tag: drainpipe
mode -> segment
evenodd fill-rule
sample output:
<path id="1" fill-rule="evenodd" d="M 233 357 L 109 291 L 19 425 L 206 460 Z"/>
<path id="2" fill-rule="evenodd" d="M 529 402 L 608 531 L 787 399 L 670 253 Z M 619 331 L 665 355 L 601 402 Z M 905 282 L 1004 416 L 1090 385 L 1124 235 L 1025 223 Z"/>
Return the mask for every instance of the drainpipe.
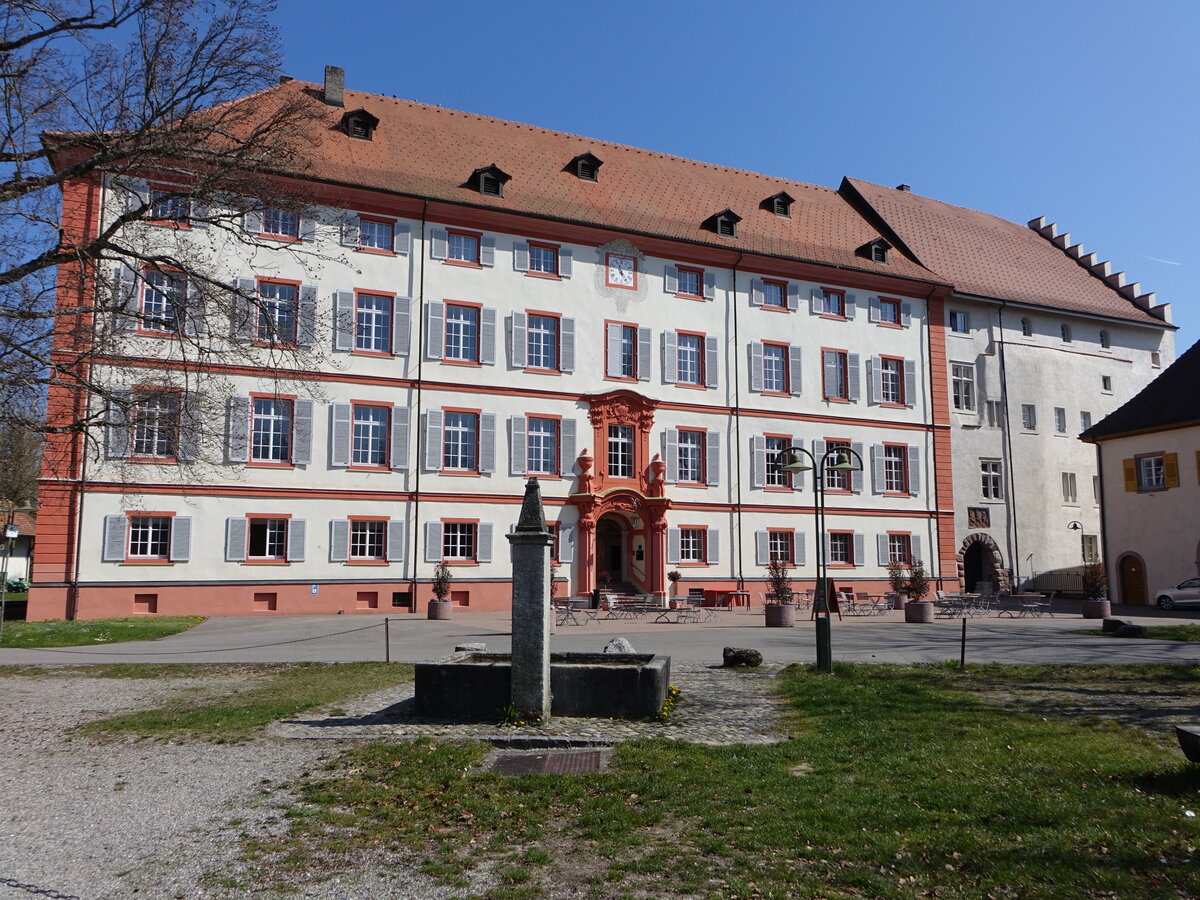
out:
<path id="1" fill-rule="evenodd" d="M 424 350 L 425 344 L 424 285 L 426 260 L 425 255 L 428 200 L 424 200 L 421 217 L 420 248 L 421 259 L 417 293 L 418 339 L 416 350 L 417 367 L 416 365 L 415 423 L 410 420 L 410 429 L 415 426 L 417 433 L 416 450 L 413 469 L 414 482 L 412 518 L 413 525 L 410 536 L 412 549 L 411 558 L 412 562 L 410 588 L 410 614 L 416 614 L 419 607 L 417 569 L 419 562 L 418 550 L 420 542 L 420 488 L 424 454 L 424 430 L 421 423 Z M 418 254 L 414 247 L 413 258 Z"/>
<path id="2" fill-rule="evenodd" d="M 738 267 L 745 256 L 741 252 L 732 267 L 733 323 L 734 364 L 729 375 L 733 388 L 733 418 L 736 473 L 735 481 L 736 491 L 735 539 L 731 541 L 730 553 L 737 547 L 737 587 L 739 591 L 745 590 L 742 547 L 742 444 L 740 426 L 740 364 L 741 356 L 738 335 L 738 307 L 737 283 Z"/>
<path id="3" fill-rule="evenodd" d="M 1004 413 L 1001 425 L 1004 479 L 1007 483 L 1007 501 L 1005 505 L 1006 529 L 1006 547 L 1013 570 L 1013 577 L 1010 589 L 1017 590 L 1021 581 L 1019 536 L 1017 530 L 1017 510 L 1015 474 L 1012 462 L 1013 457 L 1005 350 L 1006 343 L 1003 321 L 1003 311 L 1007 304 L 1002 300 L 998 311 L 999 347 L 998 357 L 1000 369 L 1001 399 Z"/>

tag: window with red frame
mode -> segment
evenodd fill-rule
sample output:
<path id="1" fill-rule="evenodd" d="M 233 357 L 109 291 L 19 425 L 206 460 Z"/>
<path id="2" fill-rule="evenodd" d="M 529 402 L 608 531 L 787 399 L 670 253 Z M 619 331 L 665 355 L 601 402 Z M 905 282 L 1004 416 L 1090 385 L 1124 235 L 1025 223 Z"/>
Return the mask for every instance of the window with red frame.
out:
<path id="1" fill-rule="evenodd" d="M 764 342 L 762 346 L 763 356 L 763 392 L 789 394 L 789 385 L 788 380 L 789 370 L 788 347 L 784 345 Z"/>
<path id="2" fill-rule="evenodd" d="M 770 530 L 768 534 L 768 556 L 770 560 L 790 564 L 794 563 L 794 532 L 790 530 Z"/>
<path id="3" fill-rule="evenodd" d="M 792 475 L 782 469 L 781 455 L 791 444 L 791 438 L 782 436 L 765 436 L 765 483 L 767 487 L 782 488 L 792 488 Z"/>
<path id="4" fill-rule="evenodd" d="M 676 295 L 692 298 L 702 298 L 704 273 L 702 269 L 680 266 L 677 269 L 677 276 Z"/>
<path id="5" fill-rule="evenodd" d="M 253 397 L 251 408 L 251 460 L 257 462 L 288 463 L 291 458 L 291 446 L 293 407 L 293 400 L 267 397 Z"/>
<path id="6" fill-rule="evenodd" d="M 685 528 L 679 530 L 680 539 L 679 562 L 683 564 L 704 564 L 707 560 L 707 528 Z"/>
<path id="7" fill-rule="evenodd" d="M 902 310 L 901 301 L 893 299 L 879 298 L 878 304 L 879 312 L 879 320 L 881 324 L 898 325 L 902 325 Z"/>
<path id="8" fill-rule="evenodd" d="M 349 556 L 350 560 L 368 560 L 375 561 L 385 559 L 385 549 L 387 522 L 371 520 L 350 520 L 350 533 Z"/>
<path id="9" fill-rule="evenodd" d="M 681 429 L 678 432 L 678 482 L 700 484 L 706 483 L 705 454 L 705 431 Z"/>
<path id="10" fill-rule="evenodd" d="M 362 249 L 393 252 L 395 237 L 394 233 L 395 223 L 389 220 L 378 219 L 362 216 L 359 220 L 359 234 L 358 247 Z"/>
<path id="11" fill-rule="evenodd" d="M 354 404 L 352 413 L 353 417 L 353 431 L 351 465 L 361 467 L 386 468 L 389 462 L 388 443 L 391 410 L 387 406 L 364 404 Z"/>
<path id="12" fill-rule="evenodd" d="M 787 309 L 787 282 L 762 279 L 762 306 L 777 309 Z"/>
<path id="13" fill-rule="evenodd" d="M 173 459 L 177 456 L 180 421 L 180 395 L 174 391 L 135 396 L 131 412 L 132 434 L 131 453 L 133 457 L 146 458 Z"/>
<path id="14" fill-rule="evenodd" d="M 443 559 L 449 561 L 475 561 L 477 550 L 477 522 L 459 522 L 447 521 L 442 523 L 443 546 L 442 551 Z"/>
<path id="15" fill-rule="evenodd" d="M 169 558 L 172 516 L 129 516 L 128 559 L 148 559 L 165 560 Z"/>
<path id="16" fill-rule="evenodd" d="M 258 283 L 258 297 L 256 339 L 262 342 L 281 344 L 295 344 L 297 335 L 298 303 L 298 287 L 294 284 L 266 281 Z"/>
<path id="17" fill-rule="evenodd" d="M 526 332 L 526 364 L 528 368 L 551 371 L 558 371 L 559 363 L 558 357 L 559 341 L 559 320 L 557 316 L 542 315 L 531 313 L 527 315 Z"/>
<path id="18" fill-rule="evenodd" d="M 889 357 L 880 357 L 879 361 L 880 369 L 880 402 L 887 404 L 904 405 L 905 401 L 904 388 L 905 377 L 903 360 Z"/>
<path id="19" fill-rule="evenodd" d="M 153 221 L 168 222 L 183 224 L 188 222 L 191 212 L 190 198 L 171 189 L 151 189 L 149 197 L 150 202 L 148 218 Z"/>
<path id="20" fill-rule="evenodd" d="M 176 333 L 181 330 L 187 291 L 186 279 L 181 273 L 167 272 L 148 269 L 143 274 L 143 288 L 141 294 L 140 326 L 143 331 L 162 333 Z"/>
<path id="21" fill-rule="evenodd" d="M 266 518 L 252 517 L 247 520 L 247 535 L 246 556 L 247 560 L 285 560 L 287 556 L 287 542 L 288 518 Z"/>
<path id="22" fill-rule="evenodd" d="M 478 415 L 474 413 L 445 411 L 443 421 L 443 469 L 449 470 L 473 472 L 478 470 Z"/>
<path id="23" fill-rule="evenodd" d="M 526 473 L 532 475 L 557 475 L 559 471 L 558 462 L 559 420 L 551 418 L 541 418 L 530 416 L 526 420 L 527 464 Z"/>
<path id="24" fill-rule="evenodd" d="M 548 276 L 559 276 L 559 248 L 555 245 L 535 243 L 531 241 L 529 245 L 529 263 L 528 272 Z"/>
<path id="25" fill-rule="evenodd" d="M 822 289 L 821 293 L 819 311 L 823 315 L 842 318 L 846 318 L 846 301 L 844 292 L 826 289 Z"/>
<path id="26" fill-rule="evenodd" d="M 886 493 L 902 493 L 907 494 L 909 490 L 908 479 L 908 452 L 906 446 L 889 444 L 884 446 L 883 461 L 884 483 L 884 489 Z"/>
<path id="27" fill-rule="evenodd" d="M 480 265 L 480 235 L 472 233 L 450 230 L 447 234 L 447 261 L 476 265 Z"/>
<path id="28" fill-rule="evenodd" d="M 912 564 L 911 534 L 887 534 L 887 555 L 889 564 L 897 563 L 907 565 Z"/>
<path id="29" fill-rule="evenodd" d="M 853 532 L 828 532 L 828 559 L 830 565 L 851 566 L 855 565 Z"/>
<path id="30" fill-rule="evenodd" d="M 700 386 L 705 386 L 704 355 L 704 336 L 690 333 L 680 332 L 676 334 L 677 348 L 677 358 L 676 383 Z"/>
<path id="31" fill-rule="evenodd" d="M 480 347 L 480 311 L 478 307 L 449 303 L 445 304 L 445 336 L 444 359 L 478 363 Z"/>
<path id="32" fill-rule="evenodd" d="M 298 213 L 275 208 L 266 208 L 262 214 L 262 233 L 271 236 L 298 239 L 300 234 L 300 217 Z"/>
<path id="33" fill-rule="evenodd" d="M 825 490 L 847 491 L 851 490 L 852 480 L 850 472 L 833 468 L 838 461 L 840 455 L 830 452 L 840 448 L 851 449 L 851 443 L 847 441 L 835 440 L 826 441 L 825 454 L 826 463 L 825 470 Z"/>
<path id="34" fill-rule="evenodd" d="M 391 353 L 393 307 L 394 301 L 391 297 L 360 292 L 355 294 L 355 350 L 370 353 Z"/>
<path id="35" fill-rule="evenodd" d="M 834 350 L 823 350 L 823 395 L 825 399 L 846 400 L 854 399 L 851 391 L 850 368 L 850 355 L 846 351 Z"/>

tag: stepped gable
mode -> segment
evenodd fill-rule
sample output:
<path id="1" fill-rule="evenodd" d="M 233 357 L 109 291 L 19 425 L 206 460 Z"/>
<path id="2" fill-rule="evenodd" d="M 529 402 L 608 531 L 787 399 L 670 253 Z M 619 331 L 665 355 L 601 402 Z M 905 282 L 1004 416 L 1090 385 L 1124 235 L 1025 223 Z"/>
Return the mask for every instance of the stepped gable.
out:
<path id="1" fill-rule="evenodd" d="M 1081 434 L 1081 440 L 1093 442 L 1103 438 L 1133 433 L 1200 424 L 1200 391 L 1196 390 L 1200 382 L 1200 341 L 1178 358 L 1152 382 L 1125 404 Z"/>
<path id="2" fill-rule="evenodd" d="M 851 200 L 862 203 L 889 226 L 916 259 L 964 293 L 1080 313 L 1162 325 L 1166 322 L 1166 308 L 1154 306 L 1154 294 L 1138 295 L 1136 285 L 1126 286 L 1122 278 L 1111 275 L 1107 263 L 1097 263 L 1093 254 L 1084 255 L 1082 245 L 1069 245 L 1069 234 L 1059 236 L 1054 226 L 1039 218 L 1025 226 L 979 211 L 963 208 L 912 193 L 846 177 L 840 190 Z"/>

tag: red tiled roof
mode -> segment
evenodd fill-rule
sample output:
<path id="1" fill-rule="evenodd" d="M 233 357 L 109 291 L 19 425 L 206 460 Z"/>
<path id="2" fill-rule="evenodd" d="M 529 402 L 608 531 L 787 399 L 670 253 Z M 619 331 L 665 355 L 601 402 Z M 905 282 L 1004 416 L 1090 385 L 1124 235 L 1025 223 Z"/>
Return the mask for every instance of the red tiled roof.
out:
<path id="1" fill-rule="evenodd" d="M 889 225 L 923 265 L 954 285 L 955 289 L 963 293 L 1130 320 L 1165 324 L 1103 282 L 1040 234 L 1025 226 L 985 213 L 848 177 L 845 181 L 875 213 Z"/>
<path id="2" fill-rule="evenodd" d="M 17 510 L 13 512 L 13 523 L 17 525 L 21 536 L 33 535 L 36 534 L 36 514 L 21 510 Z M 0 513 L 4 517 L 3 521 L 7 524 L 8 518 L 8 514 L 6 510 L 5 512 Z"/>

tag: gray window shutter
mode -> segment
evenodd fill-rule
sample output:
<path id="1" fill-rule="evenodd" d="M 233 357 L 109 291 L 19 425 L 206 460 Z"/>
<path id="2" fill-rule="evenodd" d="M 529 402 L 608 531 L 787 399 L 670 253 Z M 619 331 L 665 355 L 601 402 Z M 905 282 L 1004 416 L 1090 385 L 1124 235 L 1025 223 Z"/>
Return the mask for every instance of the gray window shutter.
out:
<path id="1" fill-rule="evenodd" d="M 667 465 L 664 479 L 669 483 L 674 483 L 678 481 L 678 435 L 677 430 L 668 428 L 663 431 L 663 456 Z"/>
<path id="2" fill-rule="evenodd" d="M 508 337 L 511 365 L 515 368 L 525 368 L 527 364 L 527 314 L 523 312 L 514 312 L 508 318 Z"/>
<path id="3" fill-rule="evenodd" d="M 852 320 L 856 317 L 857 298 L 855 294 L 850 293 L 846 293 L 844 306 L 845 310 L 845 319 Z"/>
<path id="4" fill-rule="evenodd" d="M 755 341 L 750 344 L 750 391 L 759 392 L 763 391 L 764 371 L 763 346 L 761 342 Z"/>
<path id="5" fill-rule="evenodd" d="M 719 373 L 718 342 L 716 336 L 705 336 L 705 382 L 707 388 L 716 389 L 719 385 Z"/>
<path id="6" fill-rule="evenodd" d="M 877 553 L 878 565 L 885 568 L 889 562 L 889 536 L 885 533 L 879 533 L 877 536 Z"/>
<path id="7" fill-rule="evenodd" d="M 209 227 L 212 215 L 212 211 L 208 202 L 202 198 L 192 198 L 190 201 L 190 211 L 188 217 L 189 224 L 194 228 L 205 229 Z"/>
<path id="8" fill-rule="evenodd" d="M 826 560 L 830 560 L 831 544 L 831 538 L 830 533 L 827 531 L 820 536 L 823 543 L 824 557 Z"/>
<path id="9" fill-rule="evenodd" d="M 798 311 L 800 299 L 800 288 L 799 284 L 792 282 L 788 282 L 786 293 L 787 299 L 787 307 L 789 311 Z"/>
<path id="10" fill-rule="evenodd" d="M 408 470 L 408 450 L 410 431 L 410 411 L 407 406 L 393 405 L 391 412 L 391 439 L 389 467 L 394 470 Z"/>
<path id="11" fill-rule="evenodd" d="M 344 468 L 350 465 L 352 441 L 352 408 L 350 403 L 331 403 L 330 408 L 331 423 L 330 428 L 330 466 Z"/>
<path id="12" fill-rule="evenodd" d="M 495 413 L 482 413 L 480 417 L 479 442 L 480 472 L 490 474 L 495 472 L 495 459 L 496 443 L 495 439 L 496 417 Z"/>
<path id="13" fill-rule="evenodd" d="M 881 358 L 877 356 L 870 356 L 867 362 L 868 404 L 874 405 L 879 403 L 882 393 L 882 373 Z"/>
<path id="14" fill-rule="evenodd" d="M 921 545 L 921 536 L 917 534 L 912 534 L 910 537 L 910 553 L 913 560 L 922 560 Z"/>
<path id="15" fill-rule="evenodd" d="M 430 246 L 431 258 L 437 260 L 446 260 L 448 252 L 448 235 L 446 230 L 442 229 L 433 229 L 431 233 Z M 441 560 L 440 549 L 438 559 Z"/>
<path id="16" fill-rule="evenodd" d="M 131 428 L 128 418 L 129 407 L 132 401 L 132 390 L 113 391 L 113 399 L 108 402 L 106 414 L 106 458 L 129 458 L 131 449 Z"/>
<path id="17" fill-rule="evenodd" d="M 560 474 L 564 477 L 573 477 L 576 457 L 576 421 L 572 419 L 561 419 L 560 424 L 560 448 L 559 458 Z"/>
<path id="18" fill-rule="evenodd" d="M 404 357 L 409 356 L 409 346 L 411 338 L 411 299 L 404 296 L 396 296 L 393 301 L 392 340 L 392 352 L 395 356 Z"/>
<path id="19" fill-rule="evenodd" d="M 649 381 L 651 377 L 652 331 L 650 327 L 641 327 L 637 328 L 638 336 L 636 367 L 638 381 Z"/>
<path id="20" fill-rule="evenodd" d="M 302 347 L 312 347 L 316 341 L 316 325 L 317 289 L 315 285 L 301 284 L 299 292 L 297 319 L 297 344 Z"/>
<path id="21" fill-rule="evenodd" d="M 393 519 L 388 521 L 386 528 L 386 558 L 388 562 L 400 562 L 404 560 L 405 540 L 405 524 L 404 520 Z"/>
<path id="22" fill-rule="evenodd" d="M 309 465 L 312 460 L 313 417 L 314 405 L 313 401 L 308 399 L 296 399 L 293 405 L 292 462 L 297 465 Z"/>
<path id="23" fill-rule="evenodd" d="M 480 350 L 480 363 L 486 365 L 495 365 L 497 313 L 496 308 L 485 307 L 481 309 Z"/>
<path id="24" fill-rule="evenodd" d="M 680 560 L 681 544 L 681 535 L 679 527 L 668 527 L 667 532 L 667 562 L 670 566 L 678 564 Z"/>
<path id="25" fill-rule="evenodd" d="M 207 319 L 204 298 L 194 279 L 189 279 L 186 292 L 187 304 L 184 314 L 184 332 L 187 336 L 197 338 L 207 337 L 208 333 Z"/>
<path id="26" fill-rule="evenodd" d="M 706 434 L 706 483 L 711 486 L 718 486 L 720 482 L 721 452 L 721 436 L 719 432 L 709 430 Z"/>
<path id="27" fill-rule="evenodd" d="M 795 532 L 793 535 L 793 555 L 794 561 L 797 566 L 802 566 L 806 565 L 806 552 L 805 535 L 801 532 Z"/>
<path id="28" fill-rule="evenodd" d="M 527 272 L 529 268 L 529 245 L 524 242 L 515 242 L 513 250 L 513 260 L 514 270 L 520 272 Z"/>
<path id="29" fill-rule="evenodd" d="M 714 272 L 705 271 L 703 275 L 703 296 L 705 300 L 715 300 L 715 285 L 716 277 Z"/>
<path id="30" fill-rule="evenodd" d="M 509 421 L 510 451 L 510 475 L 517 476 L 524 476 L 527 466 L 526 416 L 510 416 Z"/>
<path id="31" fill-rule="evenodd" d="M 561 563 L 569 563 L 573 562 L 574 556 L 575 530 L 574 526 L 558 524 L 558 561 Z"/>
<path id="32" fill-rule="evenodd" d="M 762 306 L 764 301 L 763 294 L 763 283 L 761 279 L 751 279 L 750 302 L 751 306 Z"/>
<path id="33" fill-rule="evenodd" d="M 824 295 L 822 290 L 814 287 L 811 292 L 810 305 L 810 312 L 815 315 L 819 315 L 823 312 L 824 306 Z"/>
<path id="34" fill-rule="evenodd" d="M 765 566 L 770 562 L 769 535 L 768 531 L 755 531 L 756 565 Z"/>
<path id="35" fill-rule="evenodd" d="M 249 438 L 250 398 L 246 396 L 229 397 L 227 404 L 226 452 L 228 461 L 234 463 L 244 463 L 249 461 Z"/>
<path id="36" fill-rule="evenodd" d="M 707 540 L 707 556 L 706 560 L 707 564 L 712 565 L 720 564 L 720 533 L 718 529 L 708 529 L 706 534 Z"/>
<path id="37" fill-rule="evenodd" d="M 244 232 L 252 236 L 257 236 L 263 232 L 263 215 L 259 209 L 245 211 L 242 216 L 242 227 Z"/>
<path id="38" fill-rule="evenodd" d="M 424 466 L 426 471 L 436 472 L 442 470 L 443 454 L 443 414 L 441 410 L 430 410 L 425 413 L 425 429 Z"/>
<path id="39" fill-rule="evenodd" d="M 901 323 L 903 327 L 909 327 L 911 323 L 912 304 L 908 302 L 903 302 L 901 305 Z"/>
<path id="40" fill-rule="evenodd" d="M 873 494 L 881 494 L 885 492 L 885 447 L 880 444 L 872 444 L 870 450 L 870 462 L 872 473 Z"/>
<path id="41" fill-rule="evenodd" d="M 252 340 L 255 336 L 257 319 L 257 308 L 253 300 L 257 293 L 257 283 L 254 278 L 240 277 L 236 281 L 236 287 L 237 295 L 233 299 L 231 310 L 231 336 L 233 340 L 246 341 Z"/>
<path id="42" fill-rule="evenodd" d="M 316 241 L 318 222 L 315 217 L 302 215 L 299 220 L 299 237 L 301 241 L 311 242 Z"/>
<path id="43" fill-rule="evenodd" d="M 493 267 L 495 263 L 495 238 L 488 236 L 483 236 L 480 240 L 480 264 L 485 267 Z"/>
<path id="44" fill-rule="evenodd" d="M 134 269 L 125 262 L 114 267 L 113 282 L 114 294 L 113 305 L 115 312 L 115 327 L 125 330 L 133 330 L 137 325 L 139 310 L 138 283 Z"/>
<path id="45" fill-rule="evenodd" d="M 904 360 L 904 397 L 906 407 L 912 407 L 915 405 L 917 392 L 916 385 L 916 364 L 914 360 Z"/>
<path id="46" fill-rule="evenodd" d="M 306 551 L 306 519 L 292 518 L 287 521 L 287 537 L 286 558 L 288 562 L 304 562 Z"/>
<path id="47" fill-rule="evenodd" d="M 573 263 L 573 254 L 571 248 L 560 248 L 558 256 L 559 268 L 559 276 L 564 279 L 568 279 L 572 277 Z"/>
<path id="48" fill-rule="evenodd" d="M 798 345 L 790 345 L 788 349 L 789 373 L 789 393 L 794 396 L 802 394 L 802 348 Z"/>
<path id="49" fill-rule="evenodd" d="M 668 265 L 665 267 L 664 280 L 664 292 L 672 294 L 677 293 L 678 287 L 678 269 L 674 266 Z"/>
<path id="50" fill-rule="evenodd" d="M 853 564 L 856 566 L 863 566 L 865 563 L 865 558 L 864 535 L 861 533 L 854 533 L 853 538 L 854 557 Z"/>
<path id="51" fill-rule="evenodd" d="M 411 241 L 411 229 L 409 225 L 396 222 L 393 227 L 394 229 L 394 244 L 393 249 L 395 253 L 402 255 L 408 255 L 410 251 Z"/>
<path id="52" fill-rule="evenodd" d="M 190 559 L 192 520 L 191 516 L 176 516 L 171 519 L 169 558 L 171 562 L 188 562 Z"/>
<path id="53" fill-rule="evenodd" d="M 606 376 L 611 377 L 621 377 L 621 365 L 620 344 L 623 328 L 620 324 L 608 324 L 606 339 Z"/>
<path id="54" fill-rule="evenodd" d="M 766 457 L 766 438 L 762 435 L 753 435 L 751 439 L 751 480 L 753 488 L 764 488 L 767 462 Z"/>
<path id="55" fill-rule="evenodd" d="M 335 519 L 330 521 L 330 535 L 329 558 L 330 562 L 346 562 L 349 558 L 350 524 L 349 520 L 343 519 Z"/>
<path id="56" fill-rule="evenodd" d="M 177 457 L 181 462 L 195 462 L 199 457 L 200 443 L 204 428 L 202 418 L 202 396 L 195 392 L 183 392 L 179 398 L 178 444 Z"/>
<path id="57" fill-rule="evenodd" d="M 225 562 L 241 562 L 245 560 L 246 555 L 248 519 L 242 517 L 230 517 L 226 519 L 225 540 Z"/>
<path id="58" fill-rule="evenodd" d="M 662 334 L 662 359 L 663 383 L 674 384 L 678 382 L 678 346 L 677 335 L 675 331 L 666 330 Z"/>
<path id="59" fill-rule="evenodd" d="M 445 338 L 444 339 L 445 303 L 435 301 L 429 303 L 426 308 L 426 359 L 442 359 L 444 354 Z"/>
<path id="60" fill-rule="evenodd" d="M 793 490 L 803 490 L 805 473 L 801 472 L 792 473 L 791 480 L 791 485 Z M 795 438 L 789 437 L 789 444 L 798 448 L 803 448 L 804 442 L 802 438 Z"/>
<path id="61" fill-rule="evenodd" d="M 479 522 L 478 527 L 477 554 L 476 558 L 479 563 L 490 563 L 492 559 L 493 527 L 493 523 L 489 522 Z"/>
<path id="62" fill-rule="evenodd" d="M 855 353 L 847 353 L 847 367 L 849 400 L 856 403 L 860 398 L 860 355 Z"/>
<path id="63" fill-rule="evenodd" d="M 823 350 L 824 390 L 824 396 L 827 398 L 841 395 L 833 393 L 841 375 L 841 368 L 839 364 L 839 352 L 831 350 Z"/>
<path id="64" fill-rule="evenodd" d="M 334 307 L 334 351 L 350 351 L 354 349 L 356 325 L 355 317 L 356 311 L 355 294 L 351 291 L 335 291 L 333 295 Z"/>
<path id="65" fill-rule="evenodd" d="M 430 521 L 425 523 L 425 561 L 435 563 L 442 560 L 444 551 L 443 540 L 443 524 L 439 521 Z"/>
<path id="66" fill-rule="evenodd" d="M 863 489 L 863 470 L 860 468 L 851 472 L 851 490 L 855 493 L 861 493 Z M 858 460 L 862 459 L 864 451 L 864 445 L 859 442 L 855 442 L 850 445 L 851 450 L 858 455 L 858 459 L 851 461 L 858 464 Z"/>
<path id="67" fill-rule="evenodd" d="M 128 519 L 127 515 L 106 515 L 104 519 L 104 539 L 102 555 L 102 562 L 122 562 L 126 557 Z"/>
<path id="68" fill-rule="evenodd" d="M 563 317 L 559 319 L 560 335 L 560 357 L 559 361 L 560 371 L 564 373 L 573 373 L 575 369 L 575 318 Z"/>
<path id="69" fill-rule="evenodd" d="M 340 242 L 342 246 L 356 248 L 359 246 L 361 222 L 359 217 L 355 215 L 347 215 L 342 219 L 340 231 Z"/>
<path id="70" fill-rule="evenodd" d="M 920 467 L 920 459 L 921 447 L 914 445 L 909 445 L 907 449 L 908 475 L 908 481 L 909 493 L 914 496 L 920 493 L 921 488 Z"/>
<path id="71" fill-rule="evenodd" d="M 880 321 L 881 316 L 880 307 L 880 302 L 877 296 L 873 295 L 869 297 L 868 321 L 872 323 L 876 323 Z"/>

